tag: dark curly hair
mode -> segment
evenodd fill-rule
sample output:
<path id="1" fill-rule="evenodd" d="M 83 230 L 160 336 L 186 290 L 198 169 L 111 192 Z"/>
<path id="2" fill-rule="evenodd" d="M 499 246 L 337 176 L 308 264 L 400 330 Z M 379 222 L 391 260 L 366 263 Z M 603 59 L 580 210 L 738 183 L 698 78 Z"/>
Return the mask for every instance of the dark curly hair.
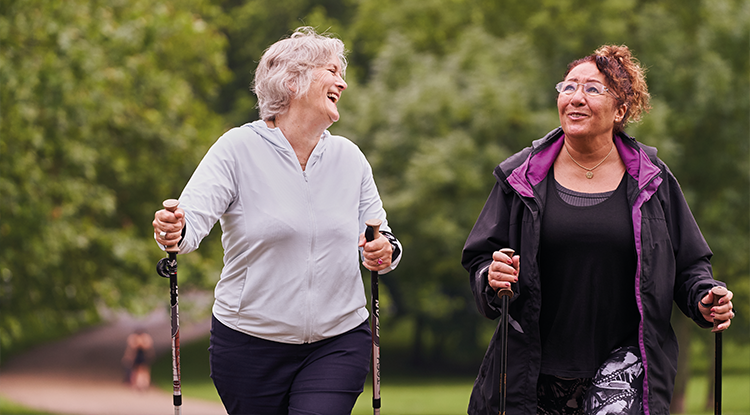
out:
<path id="1" fill-rule="evenodd" d="M 600 47 L 592 54 L 572 62 L 568 66 L 564 78 L 568 75 L 571 70 L 582 63 L 594 62 L 598 69 L 605 77 L 607 85 L 617 97 L 618 105 L 626 105 L 625 115 L 620 121 L 615 123 L 614 133 L 622 132 L 627 123 L 640 121 L 643 113 L 648 112 L 651 108 L 649 103 L 650 97 L 645 79 L 645 71 L 640 65 L 627 46 L 605 45 Z"/>

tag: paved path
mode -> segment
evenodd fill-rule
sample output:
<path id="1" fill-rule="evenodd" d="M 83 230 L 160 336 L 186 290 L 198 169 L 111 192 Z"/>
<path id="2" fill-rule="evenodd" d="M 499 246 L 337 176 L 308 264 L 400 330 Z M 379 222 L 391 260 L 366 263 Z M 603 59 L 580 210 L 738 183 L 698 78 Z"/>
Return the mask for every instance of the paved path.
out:
<path id="1" fill-rule="evenodd" d="M 37 348 L 3 363 L 0 373 L 0 395 L 13 402 L 29 407 L 54 413 L 76 415 L 174 415 L 171 393 L 153 387 L 146 391 L 135 391 L 121 381 L 123 374 L 120 362 L 125 348 L 126 337 L 138 327 L 143 327 L 154 338 L 156 353 L 171 353 L 169 317 L 166 311 L 156 311 L 144 319 L 135 319 L 129 316 L 117 316 L 108 324 L 79 333 L 68 339 Z M 182 415 L 227 415 L 221 403 L 204 401 L 183 397 Z M 180 327 L 182 344 L 208 335 L 209 320 L 198 323 Z"/>

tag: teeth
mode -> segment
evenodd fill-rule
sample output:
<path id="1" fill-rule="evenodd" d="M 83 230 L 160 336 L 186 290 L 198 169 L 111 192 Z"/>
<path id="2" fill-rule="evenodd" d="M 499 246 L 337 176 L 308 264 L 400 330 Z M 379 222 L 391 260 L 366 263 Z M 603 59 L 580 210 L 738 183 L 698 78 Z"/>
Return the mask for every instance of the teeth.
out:
<path id="1" fill-rule="evenodd" d="M 328 95 L 327 93 L 327 97 L 333 101 L 335 104 L 338 100 L 338 97 L 334 94 L 329 93 Z"/>

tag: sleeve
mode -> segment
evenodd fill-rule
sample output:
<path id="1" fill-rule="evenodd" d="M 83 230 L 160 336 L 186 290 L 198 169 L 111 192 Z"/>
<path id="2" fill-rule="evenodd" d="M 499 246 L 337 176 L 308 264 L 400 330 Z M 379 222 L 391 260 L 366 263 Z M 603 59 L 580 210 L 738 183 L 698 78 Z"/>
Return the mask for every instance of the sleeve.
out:
<path id="1" fill-rule="evenodd" d="M 402 258 L 403 248 L 400 242 L 392 232 L 391 228 L 389 227 L 386 215 L 373 175 L 371 166 L 362 153 L 360 152 L 363 164 L 363 173 L 360 192 L 359 221 L 360 232 L 364 232 L 366 227 L 365 222 L 371 219 L 381 219 L 382 223 L 379 229 L 381 233 L 387 238 L 393 247 L 392 261 L 390 266 L 380 271 L 379 274 L 385 274 L 395 269 Z"/>
<path id="2" fill-rule="evenodd" d="M 676 179 L 669 170 L 665 169 L 669 194 L 669 204 L 666 210 L 668 227 L 675 257 L 675 267 L 674 300 L 684 314 L 695 321 L 700 327 L 710 327 L 711 323 L 707 322 L 702 316 L 698 308 L 698 302 L 713 287 L 718 285 L 725 286 L 723 282 L 714 280 L 710 260 L 713 255 L 687 203 Z"/>
<path id="3" fill-rule="evenodd" d="M 237 196 L 237 187 L 234 152 L 232 148 L 232 129 L 211 147 L 194 172 L 180 196 L 180 206 L 185 212 L 185 226 L 182 239 L 180 243 L 180 253 L 192 252 L 198 248 L 203 238 L 207 236 L 217 221 L 226 211 Z"/>
<path id="4" fill-rule="evenodd" d="M 491 192 L 477 220 L 466 241 L 462 254 L 462 264 L 469 273 L 470 284 L 479 311 L 486 317 L 492 319 L 496 318 L 500 315 L 499 308 L 494 300 L 498 297 L 495 292 L 489 285 L 487 279 L 488 268 L 492 261 L 493 252 L 510 245 L 509 239 L 510 217 L 508 205 L 509 197 L 502 189 L 500 184 L 496 183 Z"/>

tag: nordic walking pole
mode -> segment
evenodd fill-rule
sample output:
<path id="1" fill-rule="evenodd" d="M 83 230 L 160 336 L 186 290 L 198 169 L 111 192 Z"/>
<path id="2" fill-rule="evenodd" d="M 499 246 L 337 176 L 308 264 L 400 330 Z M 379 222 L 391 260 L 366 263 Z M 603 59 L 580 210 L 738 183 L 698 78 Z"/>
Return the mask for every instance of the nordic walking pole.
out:
<path id="1" fill-rule="evenodd" d="M 380 357 L 379 334 L 379 314 L 378 271 L 371 271 L 372 319 L 371 323 L 372 341 L 372 353 L 373 407 L 373 411 L 374 415 L 379 415 L 381 406 L 380 391 Z M 379 233 L 379 228 L 382 223 L 381 219 L 372 219 L 365 222 L 367 226 L 365 233 L 365 237 L 368 242 L 373 241 Z"/>
<path id="2" fill-rule="evenodd" d="M 715 332 L 715 368 L 714 411 L 715 415 L 721 415 L 722 371 L 722 332 Z M 716 286 L 711 289 L 713 296 L 713 306 L 719 305 L 719 300 L 729 292 L 725 287 L 720 286 Z M 720 324 L 725 322 L 714 319 L 714 329 Z"/>
<path id="3" fill-rule="evenodd" d="M 170 278 L 171 331 L 172 347 L 173 389 L 173 393 L 174 415 L 181 415 L 182 396 L 181 392 L 180 371 L 180 349 L 179 326 L 178 296 L 177 273 L 177 254 L 180 248 L 176 245 L 166 247 L 165 251 L 168 253 L 168 257 L 161 259 L 157 265 L 157 271 L 160 276 Z M 163 202 L 163 207 L 170 212 L 174 212 L 179 205 L 179 201 L 175 199 L 168 199 Z"/>
<path id="4" fill-rule="evenodd" d="M 509 302 L 514 294 L 510 287 L 503 287 L 498 290 L 497 293 L 501 300 L 501 317 L 499 338 L 500 346 L 499 352 L 500 368 L 499 398 L 498 415 L 505 415 L 506 411 L 507 381 L 508 330 L 508 316 Z M 500 251 L 512 259 L 515 252 L 512 248 L 503 248 Z"/>

